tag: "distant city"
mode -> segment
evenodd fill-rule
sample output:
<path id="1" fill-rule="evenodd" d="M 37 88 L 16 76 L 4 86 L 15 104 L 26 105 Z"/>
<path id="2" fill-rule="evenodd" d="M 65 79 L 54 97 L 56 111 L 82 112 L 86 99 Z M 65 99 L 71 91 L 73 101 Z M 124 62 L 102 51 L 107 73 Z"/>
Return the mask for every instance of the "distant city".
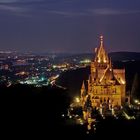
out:
<path id="1" fill-rule="evenodd" d="M 0 52 L 0 83 L 1 85 L 6 84 L 4 85 L 10 86 L 11 84 L 15 84 L 19 83 L 22 84 L 26 84 L 38 86 L 43 86 L 51 84 L 54 84 L 56 79 L 57 79 L 62 72 L 69 70 L 73 70 L 79 68 L 84 67 L 90 64 L 91 61 L 88 55 L 87 57 L 84 56 L 79 56 L 75 57 L 75 55 L 73 56 L 61 55 L 54 54 L 40 55 L 29 54 L 27 53 L 21 53 L 13 52 L 7 51 L 9 52 Z"/>
<path id="2" fill-rule="evenodd" d="M 91 61 L 93 58 L 93 54 L 46 54 L 40 55 L 28 53 L 22 53 L 7 51 L 1 51 L 0 54 L 0 85 L 5 85 L 9 86 L 12 84 L 18 84 L 16 83 L 25 84 L 29 84 L 37 86 L 41 86 L 45 85 L 54 84 L 56 79 L 58 78 L 61 73 L 69 70 L 73 70 L 85 67 L 89 65 L 90 65 Z M 131 61 L 140 60 L 140 53 L 136 53 L 122 52 L 122 54 L 120 53 L 111 53 L 110 56 L 111 54 L 113 60 L 118 60 L 124 62 Z"/>

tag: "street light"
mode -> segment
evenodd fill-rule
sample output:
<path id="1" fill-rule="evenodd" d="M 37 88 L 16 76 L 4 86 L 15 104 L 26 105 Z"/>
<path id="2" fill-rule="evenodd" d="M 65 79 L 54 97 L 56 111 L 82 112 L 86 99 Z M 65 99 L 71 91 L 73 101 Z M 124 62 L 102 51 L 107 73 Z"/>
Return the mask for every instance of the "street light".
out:
<path id="1" fill-rule="evenodd" d="M 136 99 L 136 100 L 133 101 L 136 103 L 136 104 L 140 102 Z"/>
<path id="2" fill-rule="evenodd" d="M 78 104 L 80 101 L 79 97 L 76 97 L 75 100 Z"/>

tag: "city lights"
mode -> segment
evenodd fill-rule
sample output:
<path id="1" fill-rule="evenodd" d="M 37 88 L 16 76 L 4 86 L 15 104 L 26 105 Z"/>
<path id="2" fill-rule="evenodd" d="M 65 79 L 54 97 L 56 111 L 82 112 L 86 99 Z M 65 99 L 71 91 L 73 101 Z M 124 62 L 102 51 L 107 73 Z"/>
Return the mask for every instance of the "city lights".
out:
<path id="1" fill-rule="evenodd" d="M 80 63 L 85 64 L 90 64 L 91 62 L 91 60 L 87 59 L 80 61 Z"/>

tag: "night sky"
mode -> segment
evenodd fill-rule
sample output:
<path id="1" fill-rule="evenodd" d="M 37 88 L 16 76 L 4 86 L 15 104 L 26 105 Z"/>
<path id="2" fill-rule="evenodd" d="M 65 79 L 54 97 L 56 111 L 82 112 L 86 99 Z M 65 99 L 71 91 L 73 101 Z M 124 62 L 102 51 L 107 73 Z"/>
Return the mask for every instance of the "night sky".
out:
<path id="1" fill-rule="evenodd" d="M 101 34 L 104 36 L 105 44 L 105 48 L 109 51 L 127 51 L 140 52 L 140 0 L 0 0 L 0 50 L 4 50 L 41 52 L 51 52 L 55 53 L 62 52 L 78 53 L 87 52 L 92 52 L 94 48 L 98 46 L 99 42 L 99 37 Z"/>

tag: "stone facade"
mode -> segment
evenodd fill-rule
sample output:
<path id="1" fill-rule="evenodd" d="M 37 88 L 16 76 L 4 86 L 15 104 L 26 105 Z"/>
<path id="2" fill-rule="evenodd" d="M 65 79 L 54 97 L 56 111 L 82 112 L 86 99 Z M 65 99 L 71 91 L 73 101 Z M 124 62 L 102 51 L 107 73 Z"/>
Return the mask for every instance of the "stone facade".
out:
<path id="1" fill-rule="evenodd" d="M 125 69 L 113 69 L 112 63 L 111 60 L 106 52 L 104 48 L 103 36 L 100 36 L 100 46 L 97 48 L 95 54 L 96 52 L 95 58 L 91 63 L 91 73 L 90 73 L 87 85 L 89 86 L 85 87 L 85 82 L 84 80 L 81 89 L 81 101 L 82 107 L 87 109 L 90 106 L 94 108 L 94 107 L 99 108 L 102 106 L 108 106 L 108 108 L 111 108 L 115 106 L 122 106 L 125 101 L 125 90 L 126 86 L 125 75 Z"/>

